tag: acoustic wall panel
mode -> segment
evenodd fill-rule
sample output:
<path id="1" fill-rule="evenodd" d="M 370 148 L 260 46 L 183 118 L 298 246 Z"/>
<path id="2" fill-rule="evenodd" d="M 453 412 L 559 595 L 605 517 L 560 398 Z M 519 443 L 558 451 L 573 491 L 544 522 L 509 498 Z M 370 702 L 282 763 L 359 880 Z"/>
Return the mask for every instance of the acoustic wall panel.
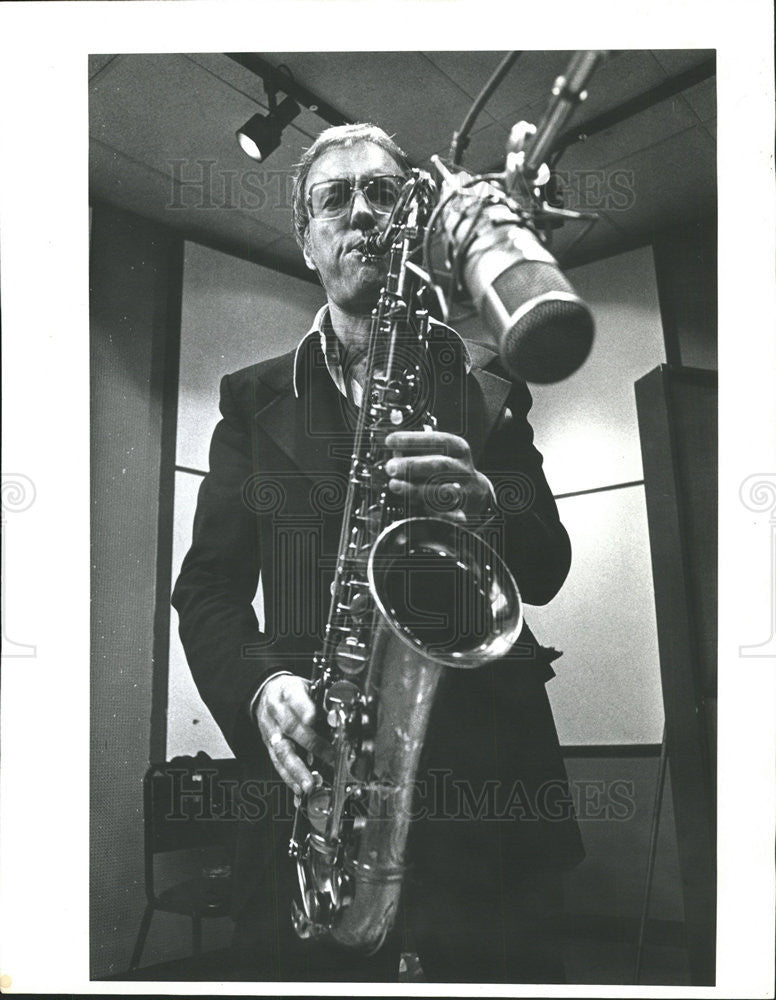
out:
<path id="1" fill-rule="evenodd" d="M 320 287 L 188 241 L 185 246 L 182 310 L 178 434 L 176 460 L 178 465 L 201 470 L 207 469 L 210 434 L 218 418 L 219 383 L 223 375 L 259 361 L 281 354 L 295 347 L 309 326 L 324 297 Z"/>
<path id="2" fill-rule="evenodd" d="M 562 745 L 659 743 L 662 735 L 663 715 L 648 533 L 643 486 L 636 486 L 559 500 L 560 516 L 570 535 L 572 547 L 572 567 L 563 589 L 546 607 L 528 607 L 525 614 L 539 641 L 562 650 L 564 655 L 554 663 L 557 676 L 547 685 Z"/>
<path id="3" fill-rule="evenodd" d="M 189 754 L 193 755 L 202 749 L 214 758 L 231 757 L 231 753 L 222 734 L 199 695 L 190 672 L 178 633 L 178 614 L 173 608 L 171 615 L 168 684 L 167 760 L 177 755 Z M 178 472 L 175 478 L 174 532 L 172 562 L 172 580 L 176 580 L 184 557 L 191 543 L 191 531 L 197 494 L 202 476 Z"/>
<path id="4" fill-rule="evenodd" d="M 672 790 L 678 838 L 686 921 L 686 938 L 694 986 L 715 983 L 716 826 L 717 575 L 717 373 L 687 368 L 662 366 L 641 379 L 636 386 L 644 459 L 663 689 L 666 712 L 666 745 L 673 778 Z"/>

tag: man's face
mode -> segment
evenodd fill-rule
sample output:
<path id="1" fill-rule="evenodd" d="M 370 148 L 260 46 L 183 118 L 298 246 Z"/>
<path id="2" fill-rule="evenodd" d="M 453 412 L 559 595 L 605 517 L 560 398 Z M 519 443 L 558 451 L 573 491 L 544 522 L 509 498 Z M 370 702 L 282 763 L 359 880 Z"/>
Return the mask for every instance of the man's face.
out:
<path id="1" fill-rule="evenodd" d="M 376 213 L 363 191 L 356 191 L 346 212 L 335 219 L 310 218 L 305 237 L 304 257 L 308 266 L 317 270 L 330 301 L 348 313 L 367 314 L 374 307 L 386 274 L 387 256 L 376 262 L 363 262 L 360 253 L 352 249 L 362 241 L 366 233 L 384 227 L 388 216 Z M 366 139 L 347 147 L 334 147 L 326 151 L 312 164 L 306 183 L 305 198 L 313 185 L 321 181 L 345 178 L 359 186 L 370 177 L 388 174 L 399 175 L 403 172 L 391 155 L 381 147 Z"/>

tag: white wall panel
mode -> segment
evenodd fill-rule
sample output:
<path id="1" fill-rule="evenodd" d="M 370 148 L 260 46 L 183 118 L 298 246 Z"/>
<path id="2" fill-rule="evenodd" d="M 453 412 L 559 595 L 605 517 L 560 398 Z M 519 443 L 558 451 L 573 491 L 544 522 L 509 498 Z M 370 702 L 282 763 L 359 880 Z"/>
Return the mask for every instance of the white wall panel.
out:
<path id="1" fill-rule="evenodd" d="M 176 461 L 179 465 L 206 471 L 211 431 L 218 419 L 219 382 L 223 375 L 253 363 L 284 353 L 294 347 L 309 328 L 313 316 L 325 299 L 320 287 L 188 241 L 185 248 L 181 330 L 181 346 L 178 433 Z"/>
<path id="2" fill-rule="evenodd" d="M 194 754 L 203 749 L 213 757 L 232 756 L 218 727 L 198 693 L 188 666 L 178 633 L 178 614 L 173 608 L 171 618 L 168 687 L 168 716 L 167 749 L 168 759 L 177 754 Z M 189 473 L 177 472 L 175 479 L 174 529 L 172 563 L 172 580 L 176 581 L 184 557 L 190 546 L 193 520 L 197 496 L 202 477 Z M 263 594 L 260 585 L 253 603 L 260 627 L 264 626 Z"/>
<path id="3" fill-rule="evenodd" d="M 178 633 L 178 614 L 173 608 L 171 617 L 168 686 L 167 759 L 180 754 L 195 754 L 202 749 L 216 759 L 232 755 L 218 727 L 199 695 L 188 666 Z M 172 565 L 172 580 L 177 579 L 182 561 L 190 545 L 193 517 L 197 494 L 202 477 L 187 473 L 177 472 L 175 480 L 174 531 Z"/>
<path id="4" fill-rule="evenodd" d="M 573 555 L 570 575 L 558 596 L 544 608 L 527 607 L 526 616 L 540 641 L 562 650 L 564 655 L 554 663 L 557 675 L 547 686 L 562 744 L 606 744 L 659 743 L 662 735 L 663 713 L 647 521 L 643 487 L 637 486 L 559 500 L 560 516 L 570 535 Z"/>
<path id="5" fill-rule="evenodd" d="M 324 300 L 321 288 L 188 241 L 185 248 L 182 307 L 180 372 L 176 464 L 206 471 L 208 467 L 208 449 L 213 427 L 219 418 L 218 401 L 221 375 L 294 348 Z M 178 635 L 177 613 L 172 612 L 168 690 L 168 756 L 205 751 L 216 757 L 230 756 L 227 744 L 196 690 Z M 176 579 L 190 542 L 197 493 L 202 477 L 184 473 L 176 474 L 175 523 L 172 578 Z M 263 618 L 261 589 L 254 603 L 260 622 Z"/>

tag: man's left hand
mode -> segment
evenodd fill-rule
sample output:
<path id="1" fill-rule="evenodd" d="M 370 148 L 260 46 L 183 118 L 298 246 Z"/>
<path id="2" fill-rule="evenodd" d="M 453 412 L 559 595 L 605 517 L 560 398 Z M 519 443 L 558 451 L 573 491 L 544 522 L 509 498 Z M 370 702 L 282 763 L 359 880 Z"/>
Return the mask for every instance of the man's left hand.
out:
<path id="1" fill-rule="evenodd" d="M 410 508 L 428 515 L 465 521 L 467 517 L 482 514 L 487 508 L 492 496 L 492 488 L 487 477 L 475 469 L 468 441 L 460 436 L 440 431 L 394 431 L 385 438 L 385 446 L 402 454 L 391 458 L 384 466 L 389 478 L 389 490 L 396 495 L 406 498 Z"/>

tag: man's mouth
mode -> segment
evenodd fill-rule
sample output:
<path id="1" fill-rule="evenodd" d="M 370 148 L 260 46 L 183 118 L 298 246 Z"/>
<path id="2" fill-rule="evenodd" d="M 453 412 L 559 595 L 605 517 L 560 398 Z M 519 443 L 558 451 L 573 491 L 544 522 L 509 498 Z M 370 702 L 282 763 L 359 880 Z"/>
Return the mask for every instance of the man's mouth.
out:
<path id="1" fill-rule="evenodd" d="M 383 259 L 384 255 L 374 256 L 365 252 L 366 250 L 367 241 L 363 236 L 347 248 L 347 253 L 354 253 L 362 257 L 371 262 L 375 261 L 379 261 Z"/>
<path id="2" fill-rule="evenodd" d="M 365 253 L 363 246 L 356 245 L 347 251 L 347 255 L 351 255 L 355 256 L 359 263 L 363 265 L 378 266 L 381 264 L 384 258 L 370 256 Z"/>

